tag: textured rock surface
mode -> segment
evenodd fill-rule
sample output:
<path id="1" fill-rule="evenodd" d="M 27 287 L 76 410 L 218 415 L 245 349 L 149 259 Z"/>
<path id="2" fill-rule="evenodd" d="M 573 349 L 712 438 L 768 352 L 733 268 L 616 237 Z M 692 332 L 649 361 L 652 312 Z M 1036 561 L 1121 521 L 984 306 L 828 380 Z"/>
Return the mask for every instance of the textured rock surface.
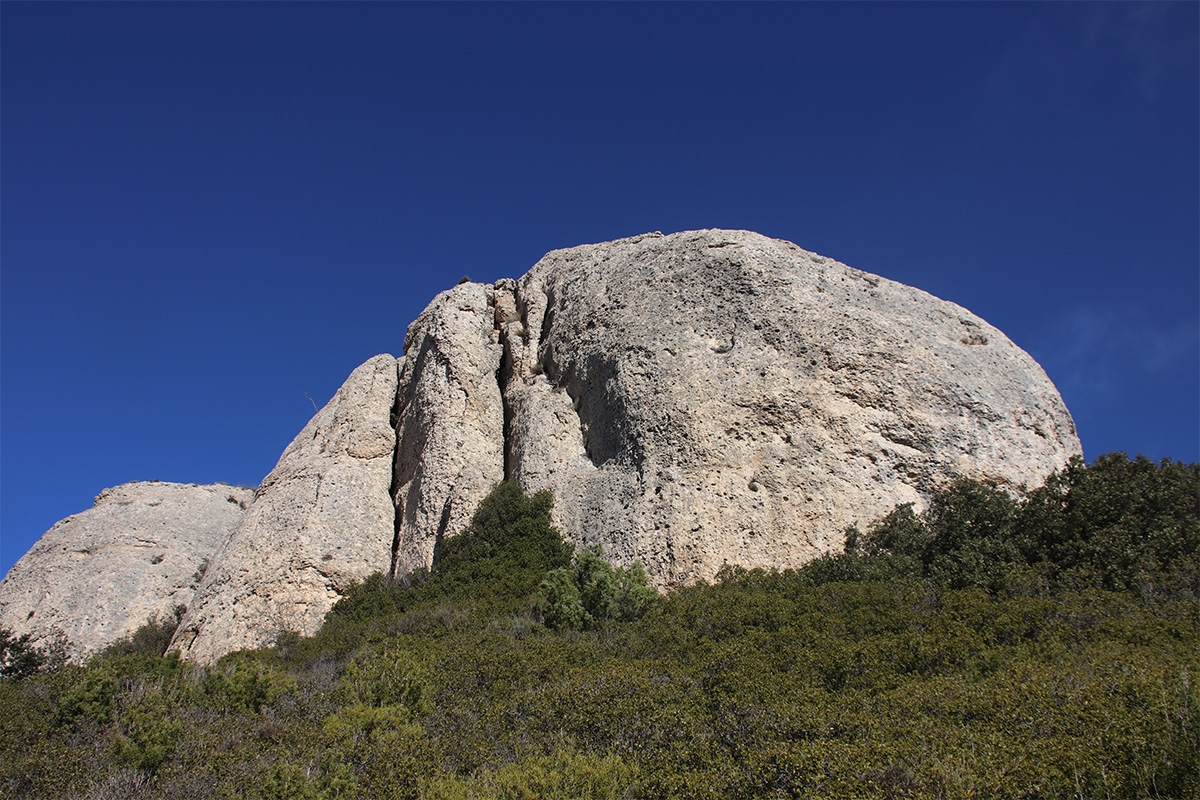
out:
<path id="1" fill-rule="evenodd" d="M 773 567 L 796 566 L 841 543 L 845 526 L 870 522 L 902 502 L 920 503 L 938 485 L 960 474 L 1014 485 L 1035 484 L 1081 451 L 1071 419 L 1055 388 L 1038 365 L 994 327 L 953 303 L 802 250 L 794 245 L 747 232 L 713 230 L 638 237 L 549 253 L 520 281 L 515 295 L 529 342 L 502 337 L 511 355 L 505 393 L 510 410 L 508 472 L 529 490 L 552 489 L 558 524 L 577 543 L 599 542 L 617 562 L 641 559 L 651 577 L 665 585 L 711 577 L 724 562 Z"/>
<path id="2" fill-rule="evenodd" d="M 58 630 L 66 637 L 68 654 L 76 661 L 129 634 L 152 618 L 170 618 L 177 606 L 190 606 L 203 569 L 240 520 L 255 491 L 221 484 L 199 485 L 141 481 L 107 489 L 96 498 L 93 508 L 58 522 L 13 566 L 0 584 L 0 626 L 19 634 L 31 633 L 38 644 L 48 645 Z"/>
<path id="3" fill-rule="evenodd" d="M 272 643 L 280 631 L 290 630 L 310 635 L 318 629 L 325 614 L 350 582 L 387 568 L 394 531 L 394 516 L 390 493 L 395 437 L 389 421 L 397 390 L 398 366 L 394 357 L 381 354 L 356 369 L 331 400 L 294 439 L 260 487 L 244 518 L 212 561 L 190 609 L 182 621 L 171 646 L 193 660 L 210 663 L 228 651 Z"/>
<path id="4" fill-rule="evenodd" d="M 498 374 L 501 364 L 501 349 L 495 329 L 498 319 L 507 313 L 515 317 L 515 309 L 496 305 L 496 290 L 483 284 L 465 283 L 440 294 L 409 328 L 400 369 L 400 383 L 396 406 L 397 445 L 392 492 L 396 508 L 396 545 L 391 565 L 393 573 L 400 574 L 431 564 L 442 537 L 459 533 L 469 521 L 479 501 L 504 475 L 504 412 Z"/>

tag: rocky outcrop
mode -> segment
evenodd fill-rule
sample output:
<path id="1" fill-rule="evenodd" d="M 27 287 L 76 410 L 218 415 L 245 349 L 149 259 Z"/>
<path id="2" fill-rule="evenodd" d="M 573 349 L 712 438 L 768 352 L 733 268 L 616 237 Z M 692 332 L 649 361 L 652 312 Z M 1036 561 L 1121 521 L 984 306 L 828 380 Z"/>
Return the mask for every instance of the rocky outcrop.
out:
<path id="1" fill-rule="evenodd" d="M 387 567 L 394 534 L 394 514 L 390 494 L 395 437 L 389 421 L 397 390 L 398 366 L 393 356 L 379 355 L 356 369 L 335 395 L 290 444 L 263 483 L 243 519 L 213 559 L 191 607 L 178 628 L 172 646 L 189 659 L 207 663 L 229 651 L 272 643 L 282 630 L 311 634 L 319 628 L 325 614 L 350 583 Z"/>
<path id="2" fill-rule="evenodd" d="M 501 349 L 495 328 L 498 313 L 495 289 L 481 284 L 465 283 L 438 295 L 408 330 L 401 366 L 395 416 L 397 441 L 392 489 L 395 506 L 396 534 L 390 568 L 393 575 L 431 564 L 444 537 L 463 530 L 481 498 L 504 477 L 504 410 L 498 375 L 501 363 Z"/>
<path id="3" fill-rule="evenodd" d="M 515 294 L 527 340 L 504 339 L 513 354 L 504 392 L 510 408 L 509 474 L 528 488 L 554 491 L 557 523 L 579 544 L 600 543 L 617 562 L 640 559 L 656 582 L 666 586 L 710 577 L 725 563 L 774 567 L 797 566 L 841 543 L 846 526 L 867 523 L 906 501 L 920 505 L 936 487 L 960 475 L 1012 485 L 1036 484 L 1081 451 L 1069 413 L 1041 368 L 997 329 L 953 303 L 752 232 L 714 230 L 639 237 L 550 253 L 520 281 Z"/>
<path id="4" fill-rule="evenodd" d="M 935 489 L 961 475 L 1016 486 L 1035 485 L 1081 451 L 1072 420 L 1053 385 L 1035 362 L 996 329 L 957 305 L 775 240 L 744 231 L 709 230 L 644 236 L 551 252 L 521 278 L 488 285 L 466 282 L 440 294 L 409 328 L 402 358 L 379 356 L 361 366 L 285 452 L 236 528 L 216 554 L 172 645 L 192 659 L 208 662 L 233 649 L 269 644 L 283 629 L 312 634 L 348 583 L 380 570 L 397 577 L 436 560 L 442 541 L 463 531 L 480 499 L 502 478 L 554 492 L 556 523 L 578 545 L 598 544 L 619 565 L 639 560 L 660 587 L 710 578 L 724 565 L 795 567 L 840 544 L 848 525 L 865 526 L 901 503 L 923 504 Z"/>
<path id="5" fill-rule="evenodd" d="M 13 566 L 0 584 L 0 626 L 20 635 L 28 633 L 39 646 L 51 645 L 61 634 L 69 657 L 76 662 L 128 635 L 150 620 L 171 620 L 177 608 L 189 606 L 207 565 L 242 517 L 254 494 L 252 489 L 221 484 L 201 485 L 138 481 L 105 490 L 97 497 L 92 508 L 58 522 Z"/>

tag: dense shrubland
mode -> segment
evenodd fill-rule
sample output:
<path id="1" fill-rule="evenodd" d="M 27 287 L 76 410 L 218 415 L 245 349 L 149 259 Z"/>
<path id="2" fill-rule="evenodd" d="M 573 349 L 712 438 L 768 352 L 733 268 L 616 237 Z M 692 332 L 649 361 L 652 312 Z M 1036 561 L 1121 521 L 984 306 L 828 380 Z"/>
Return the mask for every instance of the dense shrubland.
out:
<path id="1" fill-rule="evenodd" d="M 274 648 L 230 654 L 207 670 L 161 654 L 163 629 L 145 630 L 78 667 L 46 665 L 27 643 L 5 635 L 0 688 L 0 793 L 7 797 L 324 798 L 1194 797 L 1200 795 L 1200 467 L 1113 455 L 1087 466 L 1077 463 L 1017 500 L 995 487 L 966 481 L 949 486 L 919 515 L 904 506 L 864 532 L 851 531 L 844 551 L 790 572 L 725 568 L 717 580 L 656 596 L 638 568 L 614 569 L 593 549 L 574 554 L 549 523 L 550 497 L 526 498 L 515 485 L 502 484 L 481 506 L 468 532 L 447 542 L 434 568 L 394 583 L 377 576 L 350 590 L 311 639 L 284 633 Z"/>

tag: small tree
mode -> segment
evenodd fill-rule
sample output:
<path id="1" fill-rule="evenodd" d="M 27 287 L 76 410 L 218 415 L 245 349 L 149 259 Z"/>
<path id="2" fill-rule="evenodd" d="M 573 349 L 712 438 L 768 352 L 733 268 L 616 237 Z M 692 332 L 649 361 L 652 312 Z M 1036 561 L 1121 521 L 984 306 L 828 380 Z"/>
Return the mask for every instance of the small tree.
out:
<path id="1" fill-rule="evenodd" d="M 658 598 L 658 592 L 650 586 L 640 562 L 635 562 L 630 568 L 615 568 L 603 558 L 601 548 L 597 545 L 577 553 L 572 565 L 548 572 L 540 584 L 539 603 L 545 624 L 554 629 L 589 629 L 609 620 L 628 621 L 639 618 Z"/>

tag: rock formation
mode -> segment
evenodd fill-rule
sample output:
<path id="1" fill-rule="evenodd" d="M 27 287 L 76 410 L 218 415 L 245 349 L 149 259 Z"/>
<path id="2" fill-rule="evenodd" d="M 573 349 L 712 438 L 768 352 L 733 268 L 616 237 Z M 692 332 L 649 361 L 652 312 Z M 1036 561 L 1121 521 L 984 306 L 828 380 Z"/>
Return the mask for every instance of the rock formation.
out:
<path id="1" fill-rule="evenodd" d="M 211 560 L 242 517 L 254 494 L 252 489 L 221 484 L 199 485 L 139 481 L 107 489 L 96 497 L 94 507 L 58 522 L 13 566 L 0 584 L 0 626 L 19 634 L 31 634 L 36 645 L 51 645 L 59 634 L 65 637 L 68 656 L 75 662 L 128 635 L 151 619 L 170 620 L 178 607 L 190 605 L 197 585 Z"/>
<path id="2" fill-rule="evenodd" d="M 264 480 L 250 509 L 217 553 L 177 631 L 172 646 L 193 660 L 210 663 L 231 650 L 263 646 L 285 630 L 313 633 L 349 583 L 387 569 L 394 532 L 394 512 L 389 492 L 395 440 L 389 417 L 396 396 L 397 364 L 393 356 L 379 355 L 357 368 L 326 406 L 299 433 Z"/>
<path id="3" fill-rule="evenodd" d="M 479 502 L 504 475 L 504 423 L 503 400 L 497 377 L 502 355 L 495 328 L 495 290 L 481 284 L 465 283 L 439 295 L 410 327 L 405 342 L 405 355 L 400 362 L 400 382 L 395 412 L 397 439 L 393 480 L 396 529 L 395 548 L 390 565 L 393 572 L 432 563 L 441 539 L 464 529 Z"/>
<path id="4" fill-rule="evenodd" d="M 552 489 L 556 499 L 556 520 L 566 535 L 578 543 L 600 543 L 617 562 L 640 559 L 656 582 L 669 585 L 710 577 L 725 563 L 777 567 L 797 566 L 840 544 L 847 525 L 867 523 L 905 502 L 920 504 L 937 486 L 961 475 L 1012 485 L 1036 484 L 1081 451 L 1072 420 L 1053 385 L 1035 362 L 996 329 L 957 305 L 756 233 L 715 230 L 646 236 L 551 252 L 515 287 L 521 336 L 503 336 L 511 356 L 504 391 L 511 412 L 508 472 L 529 490 Z"/>
<path id="5" fill-rule="evenodd" d="M 380 570 L 398 576 L 436 560 L 441 541 L 462 531 L 479 501 L 501 478 L 517 479 L 529 491 L 552 490 L 557 525 L 575 544 L 599 544 L 617 564 L 640 560 L 654 582 L 667 587 L 713 576 L 724 565 L 795 567 L 840 544 L 847 525 L 866 525 L 902 502 L 922 504 L 935 488 L 961 475 L 1012 486 L 1035 485 L 1081 451 L 1069 413 L 1041 367 L 996 329 L 953 303 L 751 232 L 709 230 L 669 235 L 654 234 L 551 252 L 521 278 L 487 285 L 466 282 L 438 295 L 408 330 L 401 359 L 380 355 L 360 367 L 289 447 L 212 563 L 173 642 L 188 658 L 210 662 L 228 650 L 270 643 L 282 629 L 311 634 L 348 583 Z"/>

